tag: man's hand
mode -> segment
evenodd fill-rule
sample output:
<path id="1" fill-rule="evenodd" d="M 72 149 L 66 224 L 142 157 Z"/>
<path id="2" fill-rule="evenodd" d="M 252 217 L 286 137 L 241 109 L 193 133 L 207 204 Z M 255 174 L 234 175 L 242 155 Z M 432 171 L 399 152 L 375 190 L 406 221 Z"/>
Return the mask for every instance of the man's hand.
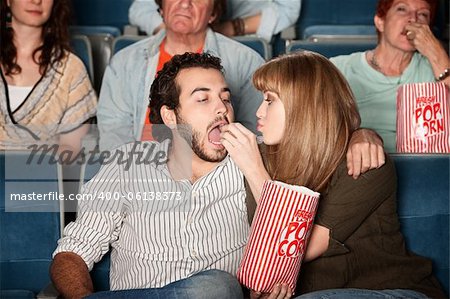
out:
<path id="1" fill-rule="evenodd" d="M 289 286 L 285 284 L 276 284 L 273 290 L 270 294 L 268 293 L 264 293 L 256 292 L 252 290 L 250 292 L 250 298 L 253 299 L 288 299 L 292 297 L 292 291 L 291 291 Z"/>
<path id="2" fill-rule="evenodd" d="M 373 130 L 367 129 L 359 129 L 354 131 L 351 137 L 347 153 L 347 162 L 348 174 L 352 176 L 356 179 L 360 174 L 364 173 L 370 169 L 380 168 L 385 162 L 385 156 L 383 146 L 383 142 L 379 136 Z"/>
<path id="3" fill-rule="evenodd" d="M 61 252 L 55 256 L 50 268 L 50 275 L 53 283 L 58 292 L 60 292 L 64 299 L 79 299 L 93 293 L 93 286 L 88 269 L 83 259 L 75 253 L 67 252 Z"/>

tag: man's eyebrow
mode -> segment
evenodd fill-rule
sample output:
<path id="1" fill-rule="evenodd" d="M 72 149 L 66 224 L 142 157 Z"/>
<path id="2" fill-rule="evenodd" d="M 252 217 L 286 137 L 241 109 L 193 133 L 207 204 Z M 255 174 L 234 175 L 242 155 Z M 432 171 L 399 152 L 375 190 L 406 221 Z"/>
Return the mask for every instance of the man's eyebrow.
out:
<path id="1" fill-rule="evenodd" d="M 222 92 L 227 92 L 231 94 L 231 92 L 230 88 L 226 87 L 224 87 L 223 89 L 222 87 Z"/>
<path id="2" fill-rule="evenodd" d="M 208 92 L 206 91 L 210 91 L 210 89 L 205 87 L 197 87 L 199 88 L 195 88 L 191 93 L 192 96 L 195 92 L 205 91 Z"/>
<path id="3" fill-rule="evenodd" d="M 203 91 L 207 92 L 212 90 L 209 88 L 203 87 L 199 87 L 197 88 L 196 88 L 192 91 L 190 95 L 192 95 L 196 92 L 200 92 Z M 221 92 L 227 92 L 231 93 L 231 92 L 230 88 L 226 87 L 222 88 Z"/>

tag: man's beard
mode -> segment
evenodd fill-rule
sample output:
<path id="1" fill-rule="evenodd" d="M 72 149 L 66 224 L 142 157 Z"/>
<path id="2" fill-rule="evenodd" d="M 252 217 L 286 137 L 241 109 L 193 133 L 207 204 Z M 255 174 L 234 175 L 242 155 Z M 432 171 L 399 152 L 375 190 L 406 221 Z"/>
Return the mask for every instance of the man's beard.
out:
<path id="1" fill-rule="evenodd" d="M 228 152 L 224 149 L 220 150 L 218 149 L 214 150 L 214 153 L 212 154 L 207 153 L 205 149 L 205 145 L 200 142 L 201 136 L 200 132 L 194 130 L 191 125 L 186 122 L 183 118 L 176 113 L 176 117 L 178 125 L 177 128 L 179 134 L 187 143 L 191 145 L 192 150 L 196 156 L 205 161 L 210 162 L 221 162 L 226 156 Z M 215 119 L 211 124 L 218 122 Z M 209 129 L 209 125 L 207 128 Z"/>

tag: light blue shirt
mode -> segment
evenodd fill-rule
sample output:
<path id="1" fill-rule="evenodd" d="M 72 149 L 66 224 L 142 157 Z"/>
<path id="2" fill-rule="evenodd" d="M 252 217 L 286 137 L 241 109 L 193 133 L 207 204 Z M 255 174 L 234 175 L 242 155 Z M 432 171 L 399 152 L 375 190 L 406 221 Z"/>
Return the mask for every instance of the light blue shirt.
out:
<path id="1" fill-rule="evenodd" d="M 365 56 L 365 52 L 358 52 L 348 55 L 338 56 L 330 59 L 338 68 L 343 74 L 347 80 L 355 96 L 361 118 L 361 127 L 374 129 L 383 139 L 386 152 L 396 152 L 396 122 L 397 110 L 396 106 L 397 90 L 400 85 L 411 83 L 428 82 L 434 82 L 434 74 L 428 60 L 422 55 L 416 52 L 408 66 L 400 76 L 390 77 L 386 76 L 372 68 L 368 63 Z"/>
<path id="2" fill-rule="evenodd" d="M 164 30 L 157 34 L 136 43 L 115 54 L 106 70 L 102 82 L 97 113 L 97 117 L 100 136 L 100 146 L 101 150 L 111 149 L 136 140 L 140 140 L 145 120 L 146 113 L 149 102 L 150 87 L 155 77 L 159 58 L 159 48 L 165 36 Z M 258 53 L 240 43 L 208 29 L 203 51 L 220 58 L 225 71 L 225 79 L 231 91 L 232 99 L 236 120 L 252 131 L 256 133 L 256 112 L 263 99 L 262 94 L 255 89 L 252 83 L 252 77 L 255 70 L 265 62 Z"/>
<path id="3" fill-rule="evenodd" d="M 270 42 L 272 36 L 277 34 L 295 23 L 299 17 L 301 5 L 301 0 L 228 0 L 227 5 L 226 14 L 223 19 L 228 20 L 238 18 L 242 18 L 255 15 L 261 12 L 261 20 L 256 35 Z M 158 6 L 154 0 L 135 0 L 130 7 L 129 12 L 129 20 L 131 24 L 137 26 L 151 36 L 155 28 L 159 26 L 162 22 L 162 18 L 158 12 Z"/>

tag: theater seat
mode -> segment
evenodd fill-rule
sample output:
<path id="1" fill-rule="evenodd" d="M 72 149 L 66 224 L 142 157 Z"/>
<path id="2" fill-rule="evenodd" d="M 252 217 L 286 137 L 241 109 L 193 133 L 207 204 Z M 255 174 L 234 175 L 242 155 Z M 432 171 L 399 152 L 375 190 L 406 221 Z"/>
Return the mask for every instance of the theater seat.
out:
<path id="1" fill-rule="evenodd" d="M 52 201 L 50 197 L 38 199 L 38 195 L 63 193 L 59 186 L 61 172 L 57 164 L 50 163 L 49 156 L 45 156 L 41 161 L 37 158 L 29 160 L 30 154 L 22 152 L 0 152 L 0 218 L 0 282 L 1 298 L 33 298 L 50 282 L 49 267 L 52 260 L 52 255 L 61 233 L 60 201 Z"/>
<path id="2" fill-rule="evenodd" d="M 83 62 L 89 75 L 91 82 L 93 83 L 95 82 L 92 52 L 92 48 L 91 43 L 89 39 L 86 35 L 72 35 L 70 39 L 70 44 L 73 50 L 73 53 L 79 57 Z"/>
<path id="3" fill-rule="evenodd" d="M 238 36 L 232 38 L 235 39 L 235 40 L 251 48 L 260 54 L 260 56 L 264 58 L 266 61 L 272 58 L 272 50 L 271 46 L 268 42 L 261 38 L 254 36 Z"/>
<path id="4" fill-rule="evenodd" d="M 347 38 L 331 39 L 327 38 L 319 41 L 307 41 L 301 40 L 297 41 L 293 41 L 287 46 L 286 51 L 288 53 L 307 50 L 319 53 L 328 58 L 341 55 L 345 55 L 350 54 L 356 52 L 365 51 L 376 47 L 376 40 L 371 39 L 351 38 Z"/>
<path id="5" fill-rule="evenodd" d="M 398 212 L 402 229 L 408 249 L 419 255 L 429 258 L 433 261 L 433 269 L 434 273 L 447 293 L 449 293 L 449 239 L 449 210 L 450 194 L 449 185 L 450 179 L 449 175 L 450 155 L 446 154 L 391 154 L 397 171 L 398 183 Z"/>

